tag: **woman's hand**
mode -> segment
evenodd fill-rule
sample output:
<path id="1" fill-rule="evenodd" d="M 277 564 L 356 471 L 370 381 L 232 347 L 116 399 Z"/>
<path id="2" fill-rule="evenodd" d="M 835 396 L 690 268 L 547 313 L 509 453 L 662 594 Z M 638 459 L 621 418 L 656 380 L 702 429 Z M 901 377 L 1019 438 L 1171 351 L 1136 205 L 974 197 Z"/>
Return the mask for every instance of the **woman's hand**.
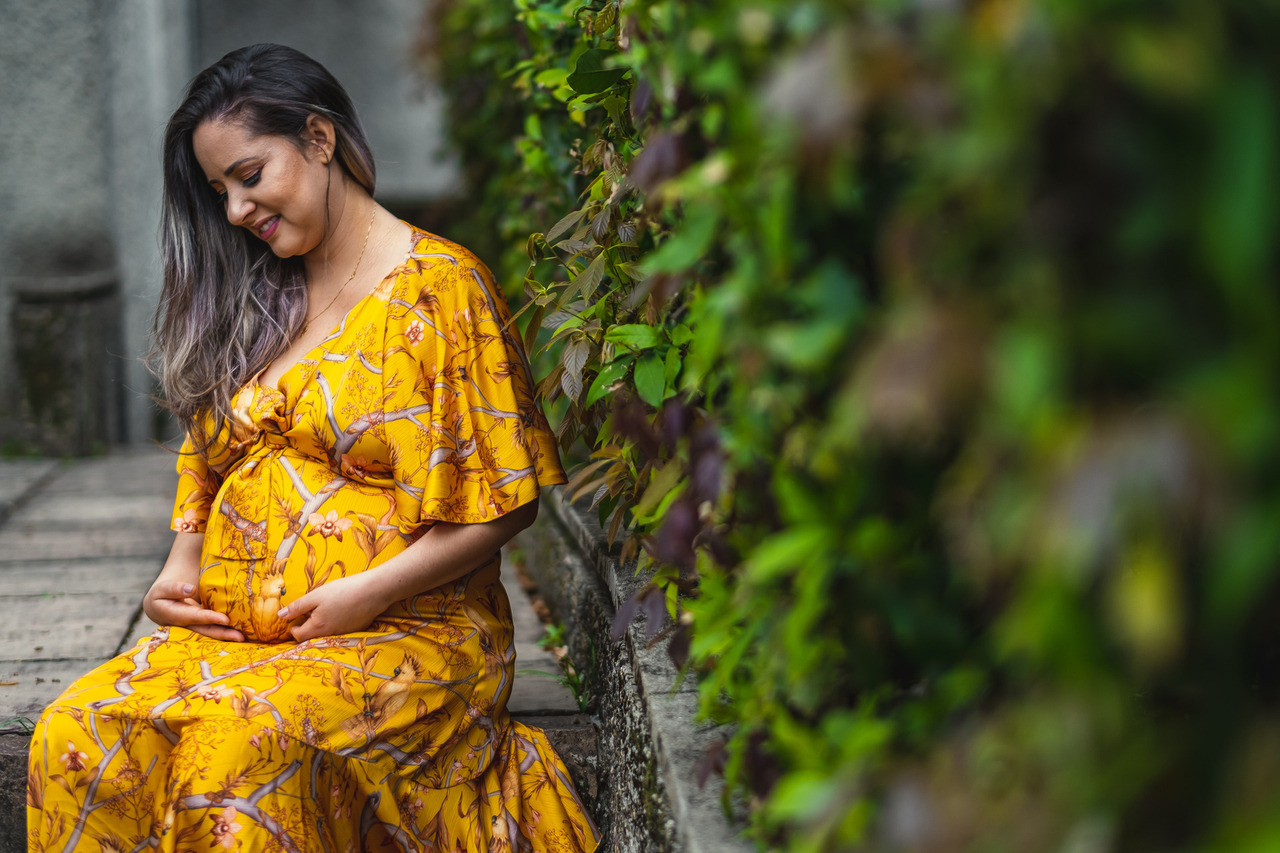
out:
<path id="1" fill-rule="evenodd" d="M 331 580 L 309 591 L 278 611 L 278 617 L 290 621 L 303 620 L 291 628 L 292 636 L 299 642 L 320 637 L 348 634 L 365 630 L 392 602 L 382 599 L 372 587 L 370 572 Z"/>
<path id="2" fill-rule="evenodd" d="M 239 642 L 245 639 L 241 632 L 229 626 L 229 617 L 225 614 L 205 608 L 193 597 L 195 584 L 179 580 L 167 580 L 162 577 L 156 581 L 148 591 L 143 602 L 144 613 L 158 625 L 183 627 L 212 638 L 227 641 Z"/>
<path id="3" fill-rule="evenodd" d="M 438 522 L 406 549 L 380 565 L 360 573 L 329 581 L 308 592 L 277 612 L 280 619 L 291 620 L 305 619 L 290 630 L 297 641 L 356 632 L 366 630 L 374 619 L 394 603 L 453 581 L 476 568 L 492 557 L 517 533 L 531 524 L 537 515 L 538 502 L 536 498 L 499 517 L 486 522 L 461 524 Z"/>
<path id="4" fill-rule="evenodd" d="M 162 571 L 144 597 L 143 610 L 147 617 L 158 625 L 183 627 L 215 639 L 238 642 L 244 641 L 244 634 L 229 626 L 229 617 L 225 614 L 204 608 L 194 596 L 199 577 L 199 561 L 204 534 L 194 533 L 178 533 Z"/>

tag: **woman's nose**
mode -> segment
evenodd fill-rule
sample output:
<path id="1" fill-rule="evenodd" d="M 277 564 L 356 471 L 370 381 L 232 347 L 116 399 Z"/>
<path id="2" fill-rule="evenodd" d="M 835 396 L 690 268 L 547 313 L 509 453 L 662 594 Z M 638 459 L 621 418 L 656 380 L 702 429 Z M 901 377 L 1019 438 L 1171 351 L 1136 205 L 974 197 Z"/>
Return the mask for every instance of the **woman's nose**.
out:
<path id="1" fill-rule="evenodd" d="M 232 225 L 245 226 L 252 224 L 249 220 L 255 209 L 255 205 L 243 194 L 228 192 L 226 207 L 228 220 Z"/>

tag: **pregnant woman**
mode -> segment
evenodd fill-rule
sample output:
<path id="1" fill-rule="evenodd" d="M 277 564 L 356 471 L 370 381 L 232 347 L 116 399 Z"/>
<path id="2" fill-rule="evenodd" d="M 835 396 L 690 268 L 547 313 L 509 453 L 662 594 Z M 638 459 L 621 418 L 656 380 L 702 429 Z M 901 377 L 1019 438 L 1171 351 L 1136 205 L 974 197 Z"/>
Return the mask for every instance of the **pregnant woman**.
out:
<path id="1" fill-rule="evenodd" d="M 136 647 L 76 681 L 40 718 L 33 741 L 28 786 L 30 851 L 592 851 L 599 838 L 543 732 L 508 719 L 514 657 L 511 615 L 499 577 L 499 548 L 536 516 L 540 487 L 565 482 L 552 436 L 534 398 L 527 362 L 501 293 L 483 265 L 465 249 L 399 221 L 373 201 L 374 163 L 349 98 L 326 69 L 293 49 L 260 44 L 233 52 L 197 76 L 167 127 L 164 156 L 164 290 L 156 324 L 156 351 L 166 404 L 185 428 L 171 553 L 143 608 L 161 628 Z"/>

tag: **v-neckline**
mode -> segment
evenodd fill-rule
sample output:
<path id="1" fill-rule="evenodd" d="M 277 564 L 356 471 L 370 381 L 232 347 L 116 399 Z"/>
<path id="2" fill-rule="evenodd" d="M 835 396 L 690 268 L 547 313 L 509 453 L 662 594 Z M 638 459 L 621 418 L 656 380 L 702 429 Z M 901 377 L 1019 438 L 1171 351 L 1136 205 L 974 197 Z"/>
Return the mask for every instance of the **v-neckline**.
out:
<path id="1" fill-rule="evenodd" d="M 421 231 L 403 220 L 397 220 L 409 227 L 410 233 L 409 245 L 399 263 L 377 281 L 374 287 L 349 308 L 323 338 L 314 346 L 301 355 L 281 373 L 274 383 L 265 383 L 261 381 L 263 375 L 272 364 L 267 364 L 253 377 L 252 382 L 260 388 L 277 392 L 287 397 L 286 392 L 280 386 L 287 376 L 304 363 L 313 361 L 312 354 L 324 347 L 344 331 L 349 318 L 380 290 L 387 280 L 397 275 L 409 265 L 413 253 L 421 239 Z"/>

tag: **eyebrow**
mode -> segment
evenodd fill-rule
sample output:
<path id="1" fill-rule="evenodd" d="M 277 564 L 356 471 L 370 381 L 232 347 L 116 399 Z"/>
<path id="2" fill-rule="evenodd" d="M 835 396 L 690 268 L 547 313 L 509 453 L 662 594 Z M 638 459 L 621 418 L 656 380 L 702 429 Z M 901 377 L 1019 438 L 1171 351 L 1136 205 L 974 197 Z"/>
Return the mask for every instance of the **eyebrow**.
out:
<path id="1" fill-rule="evenodd" d="M 224 172 L 224 177 L 230 177 L 240 166 L 255 158 L 250 156 L 238 160 L 229 165 Z M 210 184 L 214 184 L 214 179 L 209 179 Z"/>

